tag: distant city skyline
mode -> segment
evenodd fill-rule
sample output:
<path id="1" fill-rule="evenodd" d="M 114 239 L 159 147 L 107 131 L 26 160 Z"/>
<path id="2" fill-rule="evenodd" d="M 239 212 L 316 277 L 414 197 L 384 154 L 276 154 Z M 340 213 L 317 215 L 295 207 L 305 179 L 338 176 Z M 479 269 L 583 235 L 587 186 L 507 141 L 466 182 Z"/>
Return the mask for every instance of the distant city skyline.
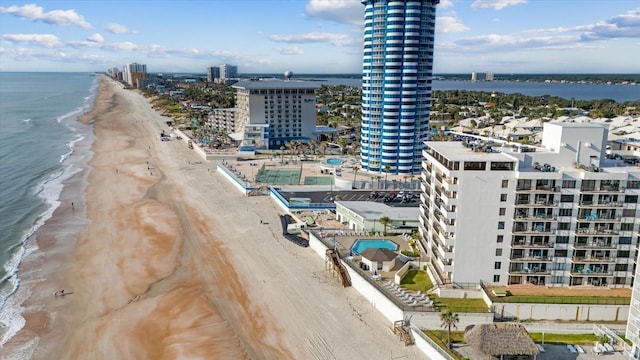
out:
<path id="1" fill-rule="evenodd" d="M 0 71 L 100 71 L 134 62 L 146 64 L 149 72 L 184 72 L 205 73 L 207 67 L 228 64 L 237 65 L 239 73 L 280 73 L 290 69 L 293 73 L 343 74 L 362 73 L 363 16 L 364 7 L 359 0 L 311 0 L 305 1 L 263 0 L 155 2 L 141 1 L 53 1 L 39 2 L 2 0 L 0 7 Z M 519 0 L 442 0 L 437 8 L 434 73 L 469 73 L 474 72 L 513 73 L 640 73 L 640 8 L 637 2 L 625 0 L 590 1 L 565 0 L 547 1 Z"/>

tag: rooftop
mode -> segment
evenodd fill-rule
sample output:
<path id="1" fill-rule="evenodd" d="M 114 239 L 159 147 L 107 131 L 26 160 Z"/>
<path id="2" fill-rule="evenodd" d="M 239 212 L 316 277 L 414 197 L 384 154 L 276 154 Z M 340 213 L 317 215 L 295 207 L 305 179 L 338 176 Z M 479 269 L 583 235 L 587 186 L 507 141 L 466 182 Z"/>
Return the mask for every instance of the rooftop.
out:
<path id="1" fill-rule="evenodd" d="M 292 80 L 288 81 L 278 80 L 274 80 L 269 80 L 251 81 L 247 80 L 238 82 L 232 85 L 233 88 L 250 89 L 316 89 L 321 87 L 321 83 L 313 81 L 302 81 Z"/>
<path id="2" fill-rule="evenodd" d="M 399 220 L 418 221 L 419 213 L 417 206 L 407 207 L 392 207 L 383 203 L 372 201 L 335 201 L 336 204 L 339 204 L 351 210 L 365 219 L 370 220 L 377 220 L 384 216 L 388 216 L 393 220 Z"/>

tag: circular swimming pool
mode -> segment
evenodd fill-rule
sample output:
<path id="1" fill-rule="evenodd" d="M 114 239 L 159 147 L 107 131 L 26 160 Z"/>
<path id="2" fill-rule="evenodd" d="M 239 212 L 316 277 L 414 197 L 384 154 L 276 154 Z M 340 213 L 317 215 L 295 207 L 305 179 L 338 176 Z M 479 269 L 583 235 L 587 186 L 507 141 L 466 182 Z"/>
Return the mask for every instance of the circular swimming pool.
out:
<path id="1" fill-rule="evenodd" d="M 392 241 L 387 239 L 366 239 L 368 240 L 361 239 L 357 239 L 351 247 L 351 251 L 356 254 L 360 254 L 365 250 L 371 248 L 386 249 L 394 251 L 398 251 L 399 245 Z"/>
<path id="2" fill-rule="evenodd" d="M 326 161 L 327 164 L 335 166 L 338 166 L 344 163 L 345 160 L 338 158 L 328 158 Z"/>

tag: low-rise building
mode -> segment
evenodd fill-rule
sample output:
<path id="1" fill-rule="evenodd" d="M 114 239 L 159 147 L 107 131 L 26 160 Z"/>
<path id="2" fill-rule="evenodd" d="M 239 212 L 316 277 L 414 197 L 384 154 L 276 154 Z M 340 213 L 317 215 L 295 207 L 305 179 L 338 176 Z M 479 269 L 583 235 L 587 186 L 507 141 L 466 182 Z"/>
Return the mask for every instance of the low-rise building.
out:
<path id="1" fill-rule="evenodd" d="M 418 228 L 418 210 L 416 206 L 404 207 L 393 207 L 383 203 L 371 201 L 335 201 L 336 209 L 336 219 L 342 223 L 346 223 L 351 230 L 371 232 L 384 232 L 385 226 L 379 221 L 383 217 L 388 217 L 390 221 L 386 228 L 386 232 L 395 234 L 404 233 L 410 233 Z"/>

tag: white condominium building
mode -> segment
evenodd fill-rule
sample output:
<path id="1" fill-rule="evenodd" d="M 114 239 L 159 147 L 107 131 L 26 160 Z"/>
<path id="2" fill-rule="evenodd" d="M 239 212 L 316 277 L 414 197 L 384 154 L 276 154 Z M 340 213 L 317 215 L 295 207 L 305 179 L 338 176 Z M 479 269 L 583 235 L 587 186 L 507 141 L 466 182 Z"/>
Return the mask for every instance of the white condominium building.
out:
<path id="1" fill-rule="evenodd" d="M 236 132 L 242 132 L 250 125 L 265 125 L 263 132 L 268 135 L 268 148 L 273 149 L 279 149 L 287 142 L 293 140 L 305 141 L 315 139 L 314 133 L 316 120 L 315 102 L 315 93 L 320 86 L 319 82 L 303 81 L 291 81 L 268 80 L 264 81 L 240 81 L 231 86 L 236 89 Z"/>
<path id="2" fill-rule="evenodd" d="M 605 157 L 607 129 L 599 125 L 587 123 L 544 123 L 542 147 L 530 147 L 474 138 L 463 142 L 427 142 L 424 154 L 420 216 L 421 242 L 430 256 L 430 263 L 440 282 L 510 284 L 535 284 L 551 286 L 573 286 L 586 285 L 616 287 L 630 287 L 634 274 L 638 236 L 638 198 L 640 194 L 640 169 Z"/>
<path id="3" fill-rule="evenodd" d="M 636 267 L 635 279 L 632 290 L 632 296 L 626 330 L 625 337 L 632 343 L 631 346 L 625 344 L 624 354 L 626 359 L 640 359 L 640 281 L 636 281 L 640 275 L 640 267 Z"/>

